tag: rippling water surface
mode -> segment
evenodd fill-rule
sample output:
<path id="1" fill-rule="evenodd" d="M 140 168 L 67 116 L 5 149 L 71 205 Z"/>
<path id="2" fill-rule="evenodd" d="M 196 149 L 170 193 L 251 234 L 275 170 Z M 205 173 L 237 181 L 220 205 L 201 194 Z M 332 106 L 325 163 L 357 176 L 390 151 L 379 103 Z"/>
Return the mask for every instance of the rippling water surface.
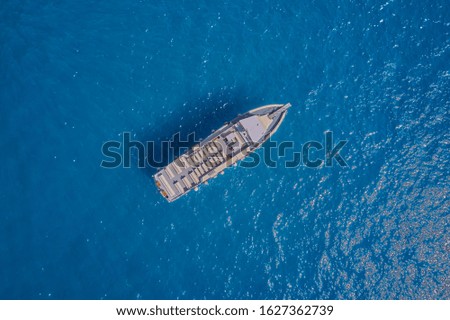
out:
<path id="1" fill-rule="evenodd" d="M 201 299 L 205 298 L 228 299 L 450 299 L 449 181 L 450 19 L 448 1 L 300 1 L 57 1 L 4 1 L 0 5 L 0 144 L 3 154 L 0 170 L 0 297 L 46 299 L 88 298 L 95 299 Z M 283 158 L 277 159 L 278 168 L 231 168 L 208 185 L 171 204 L 164 202 L 151 181 L 151 169 L 100 169 L 102 142 L 120 138 L 128 130 L 136 140 L 161 140 L 178 131 L 196 131 L 201 137 L 246 110 L 270 103 L 288 102 L 294 105 L 273 140 L 293 140 L 297 149 L 308 140 L 324 141 L 324 131 L 332 130 L 335 140 L 349 140 L 341 153 L 349 167 L 285 168 Z"/>

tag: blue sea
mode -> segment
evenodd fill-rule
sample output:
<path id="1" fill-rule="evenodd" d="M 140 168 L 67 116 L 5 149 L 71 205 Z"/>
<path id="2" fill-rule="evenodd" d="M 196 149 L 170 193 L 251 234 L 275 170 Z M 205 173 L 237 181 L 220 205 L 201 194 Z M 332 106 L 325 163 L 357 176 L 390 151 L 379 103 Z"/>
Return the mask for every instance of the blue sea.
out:
<path id="1" fill-rule="evenodd" d="M 0 173 L 0 299 L 450 299 L 450 5 L 448 1 L 231 1 L 134 1 L 57 1 L 5 0 L 0 3 L 0 145 L 2 151 Z M 275 157 L 276 169 L 261 164 L 255 168 L 232 167 L 208 185 L 170 204 L 160 195 L 152 180 L 152 168 L 139 169 L 133 155 L 131 168 L 102 169 L 102 145 L 109 140 L 120 141 L 126 131 L 137 141 L 163 141 L 177 132 L 195 132 L 200 139 L 240 113 L 269 103 L 293 104 L 273 141 L 293 141 L 298 152 L 307 141 L 324 141 L 324 132 L 332 131 L 334 141 L 348 141 L 340 153 L 349 166 L 343 167 L 333 160 L 333 166 L 286 168 L 283 157 Z M 314 150 L 311 156 L 323 158 L 323 151 Z"/>

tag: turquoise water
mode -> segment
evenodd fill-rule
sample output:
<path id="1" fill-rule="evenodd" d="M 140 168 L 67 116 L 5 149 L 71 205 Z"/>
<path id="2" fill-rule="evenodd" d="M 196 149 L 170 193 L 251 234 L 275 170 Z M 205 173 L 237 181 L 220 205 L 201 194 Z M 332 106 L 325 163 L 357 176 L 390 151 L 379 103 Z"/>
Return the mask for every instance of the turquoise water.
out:
<path id="1" fill-rule="evenodd" d="M 449 199 L 450 9 L 448 1 L 337 1 L 225 1 L 10 1 L 0 3 L 0 143 L 3 153 L 0 175 L 0 298 L 17 299 L 339 299 L 449 299 Z M 292 140 L 299 146 L 310 140 L 323 141 L 325 131 L 332 130 L 335 139 L 349 140 L 342 153 L 349 166 L 286 169 L 278 158 L 278 168 L 231 168 L 208 185 L 170 204 L 163 199 L 150 179 L 152 170 L 133 168 L 101 169 L 103 142 L 121 138 L 124 132 L 131 132 L 134 140 L 163 140 L 174 133 L 195 131 L 202 137 L 241 112 L 269 103 L 289 102 L 294 105 L 273 140 Z"/>

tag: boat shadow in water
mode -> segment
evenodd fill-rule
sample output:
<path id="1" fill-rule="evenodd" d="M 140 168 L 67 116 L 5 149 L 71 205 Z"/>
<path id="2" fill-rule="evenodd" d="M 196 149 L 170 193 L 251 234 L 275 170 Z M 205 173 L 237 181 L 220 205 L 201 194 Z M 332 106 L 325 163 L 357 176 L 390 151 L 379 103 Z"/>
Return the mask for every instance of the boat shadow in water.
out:
<path id="1" fill-rule="evenodd" d="M 152 176 L 158 170 L 166 165 L 193 146 L 199 141 L 207 137 L 212 132 L 220 127 L 226 122 L 230 121 L 238 115 L 243 113 L 262 104 L 263 100 L 261 97 L 255 97 L 241 89 L 222 89 L 213 91 L 205 96 L 188 100 L 183 103 L 183 109 L 178 109 L 171 114 L 166 121 L 156 127 L 152 127 L 145 130 L 140 141 L 154 143 L 154 148 L 150 145 L 146 145 L 146 166 L 144 170 L 147 175 Z M 157 161 L 157 166 L 151 163 Z"/>

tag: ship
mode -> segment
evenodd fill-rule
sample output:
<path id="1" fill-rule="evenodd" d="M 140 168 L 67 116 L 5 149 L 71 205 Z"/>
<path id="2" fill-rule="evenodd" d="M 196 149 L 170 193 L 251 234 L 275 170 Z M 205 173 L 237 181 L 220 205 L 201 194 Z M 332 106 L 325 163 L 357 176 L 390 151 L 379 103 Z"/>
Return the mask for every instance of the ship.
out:
<path id="1" fill-rule="evenodd" d="M 224 174 L 224 170 L 241 160 L 257 149 L 275 133 L 284 119 L 291 104 L 273 104 L 262 106 L 239 115 L 231 121 L 226 123 L 220 128 L 173 161 L 161 169 L 153 176 L 156 185 L 162 195 L 167 201 L 171 202 L 181 197 L 192 190 L 198 190 L 199 185 L 208 184 L 209 180 L 214 178 L 220 174 Z"/>

